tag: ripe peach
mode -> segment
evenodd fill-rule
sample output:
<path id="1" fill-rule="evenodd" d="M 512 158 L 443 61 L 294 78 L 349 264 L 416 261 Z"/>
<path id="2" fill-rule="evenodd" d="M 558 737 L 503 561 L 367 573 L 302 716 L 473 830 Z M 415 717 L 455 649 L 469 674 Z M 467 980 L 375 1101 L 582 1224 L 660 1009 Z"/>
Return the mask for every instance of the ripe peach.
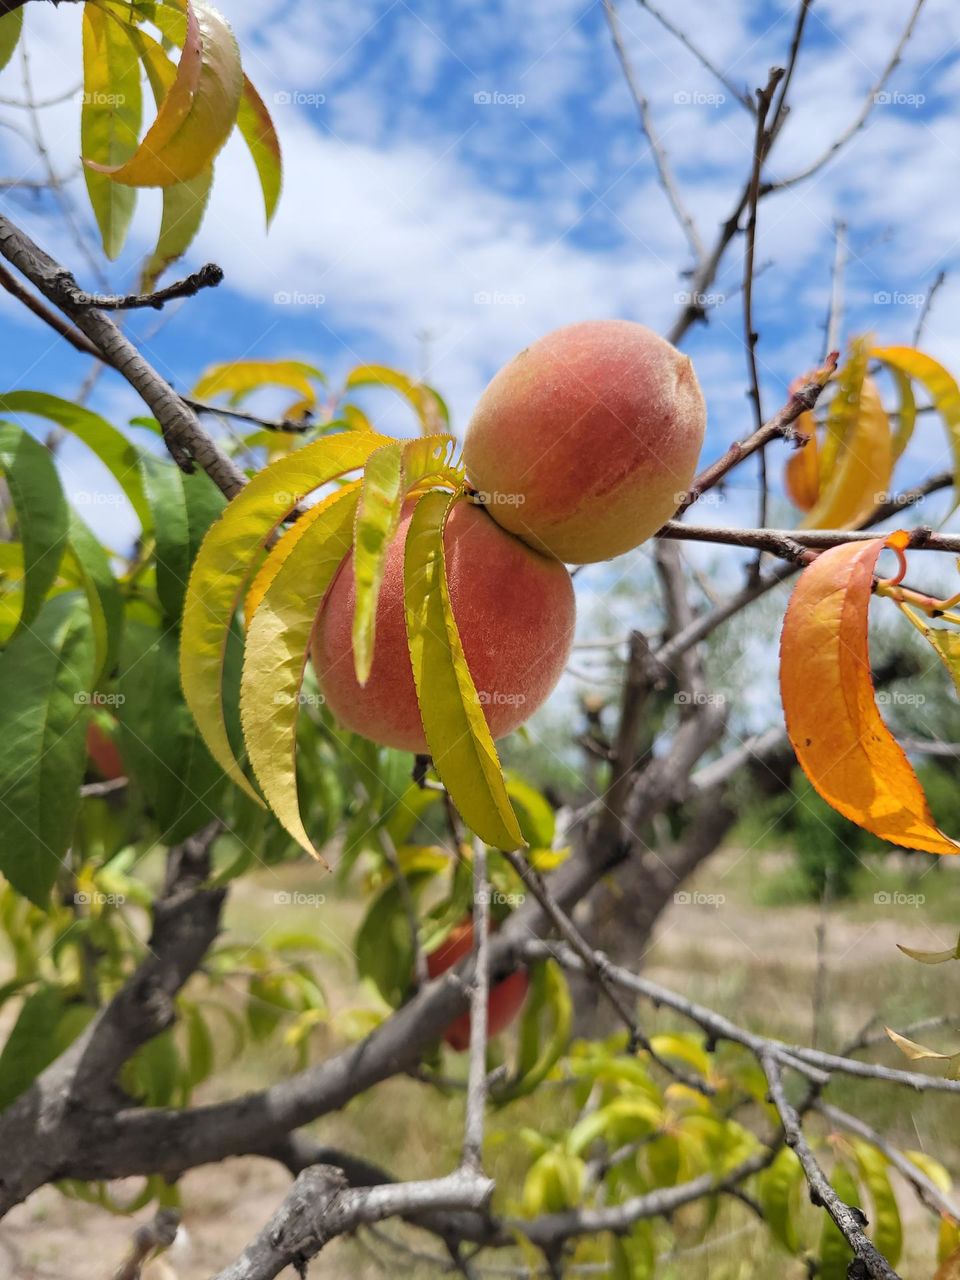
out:
<path id="1" fill-rule="evenodd" d="M 533 343 L 497 373 L 480 398 L 465 437 L 464 460 L 470 482 L 481 493 L 494 520 L 532 546 L 569 563 L 589 563 L 614 557 L 642 543 L 670 518 L 693 477 L 705 433 L 705 403 L 691 361 L 647 327 L 623 320 L 586 321 L 561 328 Z"/>
<path id="2" fill-rule="evenodd" d="M 446 571 L 451 602 L 466 657 L 490 729 L 495 739 L 512 731 L 539 707 L 556 685 L 568 657 L 575 620 L 574 592 L 569 574 L 561 564 L 534 551 L 505 532 L 480 507 L 460 501 L 449 516 L 445 536 Z M 403 549 L 413 506 L 406 510 L 388 553 L 377 610 L 375 648 L 369 681 L 362 688 L 356 679 L 351 636 L 355 597 L 352 555 L 344 559 L 318 615 L 310 648 L 320 687 L 335 718 L 348 728 L 385 745 L 421 753 L 427 752 L 408 649 L 403 600 Z"/>
<path id="3" fill-rule="evenodd" d="M 526 972 L 521 970 L 510 975 L 492 987 L 488 995 L 488 1009 L 487 1028 L 489 1037 L 497 1035 L 511 1023 L 520 1011 L 529 989 L 529 978 Z M 467 919 L 456 926 L 440 946 L 426 955 L 427 969 L 430 977 L 435 978 L 455 965 L 471 951 L 473 944 L 473 922 Z M 468 1049 L 470 1042 L 470 1015 L 468 1011 L 455 1019 L 445 1030 L 443 1038 L 450 1047 L 458 1051 Z"/>
<path id="4" fill-rule="evenodd" d="M 126 767 L 114 740 L 96 719 L 91 719 L 88 725 L 86 737 L 86 749 L 89 760 L 104 781 L 113 781 L 126 775 Z"/>

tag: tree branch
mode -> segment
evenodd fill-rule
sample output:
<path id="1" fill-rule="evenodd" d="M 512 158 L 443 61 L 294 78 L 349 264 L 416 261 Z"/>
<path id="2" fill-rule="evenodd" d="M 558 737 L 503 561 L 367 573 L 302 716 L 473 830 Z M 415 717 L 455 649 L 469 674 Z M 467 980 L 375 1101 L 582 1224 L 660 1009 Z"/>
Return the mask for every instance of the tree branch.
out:
<path id="1" fill-rule="evenodd" d="M 127 310 L 143 308 L 161 309 L 168 301 L 194 296 L 204 288 L 215 287 L 221 283 L 224 277 L 222 269 L 214 263 L 207 263 L 197 271 L 157 291 L 143 294 L 120 295 L 89 293 L 81 289 L 70 272 L 65 270 L 56 278 L 55 285 L 60 295 L 59 305 L 69 310 Z"/>

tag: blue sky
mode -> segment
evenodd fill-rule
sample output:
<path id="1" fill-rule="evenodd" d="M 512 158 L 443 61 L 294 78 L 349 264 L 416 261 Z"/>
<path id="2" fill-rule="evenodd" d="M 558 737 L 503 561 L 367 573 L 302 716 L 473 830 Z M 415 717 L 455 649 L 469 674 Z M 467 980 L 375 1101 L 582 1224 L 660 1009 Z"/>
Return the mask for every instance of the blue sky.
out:
<path id="1" fill-rule="evenodd" d="M 599 0 L 527 0 L 526 4 L 332 0 L 221 0 L 240 38 L 247 69 L 273 111 L 285 151 L 287 184 L 269 236 L 250 160 L 236 138 L 222 154 L 206 223 L 185 267 L 212 258 L 227 272 L 224 286 L 164 313 L 136 315 L 128 323 L 160 370 L 184 388 L 212 361 L 247 357 L 300 357 L 321 365 L 335 381 L 356 362 L 388 362 L 427 376 L 449 399 L 460 431 L 489 375 L 525 343 L 561 323 L 594 316 L 625 316 L 665 330 L 675 313 L 690 255 L 663 196 L 618 67 Z M 928 0 L 888 96 L 847 149 L 812 180 L 762 203 L 760 216 L 756 313 L 765 408 L 775 409 L 790 378 L 820 357 L 835 216 L 848 220 L 851 249 L 847 283 L 847 333 L 872 328 L 882 341 L 908 341 L 918 314 L 915 301 L 876 302 L 877 294 L 922 295 L 940 269 L 949 273 L 928 325 L 924 346 L 957 371 L 960 367 L 957 188 L 960 171 L 960 9 L 950 0 Z M 636 2 L 623 0 L 619 11 L 628 51 L 689 205 L 708 243 L 729 208 L 749 162 L 753 123 L 740 104 Z M 769 169 L 773 177 L 789 174 L 820 153 L 857 113 L 907 20 L 913 0 L 821 0 L 811 9 L 808 37 L 791 96 L 795 105 Z M 789 45 L 794 5 L 678 0 L 668 11 L 745 90 L 758 86 Z M 684 342 L 700 373 L 709 405 L 708 457 L 749 426 L 738 288 L 742 247 L 733 245 L 714 291 L 726 300 Z M 86 363 L 4 297 L 0 301 L 4 384 L 75 393 Z M 40 98 L 79 79 L 78 13 L 73 6 L 28 5 L 27 23 L 33 85 Z M 3 206 L 87 282 L 92 277 L 48 198 L 9 193 Z M 80 106 L 71 100 L 42 113 L 44 135 L 57 170 L 76 173 Z M 146 193 L 126 253 L 108 272 L 113 288 L 131 288 L 158 221 L 157 200 Z M 140 407 L 125 386 L 107 374 L 90 403 L 121 424 Z M 33 151 L 13 130 L 0 129 L 0 173 L 37 175 Z M 918 470 L 946 464 L 943 429 L 925 418 L 913 451 Z M 733 489 L 720 518 L 753 523 L 752 475 Z M 85 456 L 67 449 L 68 484 L 110 486 Z M 397 431 L 413 427 L 385 395 L 370 400 L 379 424 Z M 0 77 L 0 97 L 21 93 L 21 62 L 16 57 Z M 99 527 L 123 528 L 117 510 L 90 511 Z M 90 222 L 80 183 L 73 183 L 79 218 Z M 277 294 L 312 297 L 300 305 L 275 300 Z"/>

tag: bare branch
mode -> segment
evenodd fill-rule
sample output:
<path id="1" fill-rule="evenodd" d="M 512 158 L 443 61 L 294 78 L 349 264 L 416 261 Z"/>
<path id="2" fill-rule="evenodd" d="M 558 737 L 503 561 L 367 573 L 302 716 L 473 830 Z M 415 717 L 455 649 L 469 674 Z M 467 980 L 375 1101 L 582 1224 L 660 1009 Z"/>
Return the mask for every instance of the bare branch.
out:
<path id="1" fill-rule="evenodd" d="M 789 441 L 796 440 L 793 425 L 801 414 L 814 408 L 825 385 L 836 369 L 839 352 L 831 352 L 825 362 L 812 379 L 791 395 L 784 406 L 767 422 L 760 426 L 744 440 L 733 443 L 722 456 L 696 476 L 690 488 L 683 496 L 675 512 L 674 521 L 701 498 L 704 493 L 720 484 L 731 470 L 774 438 L 783 438 Z"/>
<path id="2" fill-rule="evenodd" d="M 760 194 L 784 190 L 814 175 L 828 163 L 864 126 L 891 76 L 899 64 L 926 0 L 915 0 L 909 19 L 887 63 L 869 90 L 858 114 L 850 124 L 830 145 L 825 151 L 806 167 L 789 177 L 766 183 Z"/>
<path id="3" fill-rule="evenodd" d="M 914 347 L 918 346 L 931 311 L 936 294 L 946 281 L 946 274 L 945 270 L 940 270 L 927 293 L 916 324 L 911 343 Z"/>
<path id="4" fill-rule="evenodd" d="M 860 542 L 884 536 L 868 530 L 835 531 L 825 530 L 742 529 L 693 525 L 671 521 L 661 528 L 655 536 L 690 541 L 709 542 L 768 551 L 784 559 L 805 563 L 811 558 L 804 551 L 811 549 L 821 550 L 847 543 Z M 960 553 L 960 534 L 938 534 L 923 526 L 911 531 L 909 549 Z"/>
<path id="5" fill-rule="evenodd" d="M 180 1220 L 179 1210 L 164 1207 L 159 1209 L 150 1221 L 137 1227 L 134 1232 L 130 1250 L 123 1262 L 114 1274 L 113 1280 L 140 1280 L 143 1265 L 155 1252 L 169 1247 L 175 1240 Z"/>
<path id="6" fill-rule="evenodd" d="M 60 292 L 59 305 L 71 310 L 97 309 L 102 310 L 127 310 L 143 308 L 161 309 L 168 301 L 194 296 L 203 289 L 218 286 L 224 278 L 222 269 L 214 263 L 207 263 L 197 271 L 157 291 L 149 293 L 121 295 L 88 293 L 79 288 L 70 272 L 65 271 L 56 279 L 55 286 Z"/>
<path id="7" fill-rule="evenodd" d="M 489 916 L 490 894 L 487 878 L 485 845 L 477 838 L 473 843 L 473 932 L 470 1012 L 470 1051 L 462 1159 L 463 1167 L 478 1173 L 482 1167 L 482 1150 L 487 1083 L 486 1059 L 488 1015 L 489 977 L 488 957 L 490 920 Z"/>
<path id="8" fill-rule="evenodd" d="M 843 1203 L 823 1172 L 803 1134 L 798 1113 L 786 1096 L 783 1084 L 781 1067 L 771 1054 L 761 1056 L 761 1064 L 767 1077 L 771 1099 L 781 1119 L 786 1143 L 797 1155 L 808 1184 L 812 1201 L 826 1210 L 863 1266 L 865 1275 L 877 1280 L 900 1280 L 899 1276 L 864 1233 L 865 1217 L 861 1210 Z"/>
<path id="9" fill-rule="evenodd" d="M 638 4 L 659 22 L 661 26 L 677 39 L 732 96 L 752 114 L 755 112 L 755 104 L 746 89 L 738 87 L 692 40 L 681 28 L 677 26 L 660 10 L 647 0 L 637 0 Z"/>
<path id="10" fill-rule="evenodd" d="M 649 102 L 639 87 L 623 42 L 619 20 L 613 0 L 603 0 L 604 10 L 616 53 L 620 63 L 626 84 L 633 99 L 639 116 L 641 128 L 651 149 L 660 184 L 665 193 L 676 218 L 688 241 L 696 262 L 701 265 L 706 259 L 706 249 L 695 223 L 681 196 L 666 153 L 654 127 Z"/>
<path id="11" fill-rule="evenodd" d="M 834 223 L 834 235 L 835 245 L 834 258 L 831 276 L 831 293 L 826 325 L 825 352 L 840 350 L 843 313 L 843 292 L 847 255 L 846 224 L 843 220 L 837 219 Z"/>

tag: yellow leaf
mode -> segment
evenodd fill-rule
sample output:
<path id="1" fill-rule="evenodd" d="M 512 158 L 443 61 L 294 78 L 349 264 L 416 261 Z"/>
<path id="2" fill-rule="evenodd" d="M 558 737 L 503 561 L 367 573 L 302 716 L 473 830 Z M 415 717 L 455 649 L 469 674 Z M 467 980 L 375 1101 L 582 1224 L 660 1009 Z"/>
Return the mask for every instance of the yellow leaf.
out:
<path id="1" fill-rule="evenodd" d="M 444 563 L 443 536 L 448 513 L 459 496 L 433 490 L 419 499 L 406 536 L 404 571 L 405 608 L 409 650 L 425 734 L 435 766 L 468 827 L 486 843 L 502 849 L 515 849 L 525 844 L 508 796 L 501 767 L 466 661 L 450 603 Z"/>
<path id="2" fill-rule="evenodd" d="M 414 487 L 429 479 L 448 479 L 455 487 L 463 478 L 450 469 L 450 456 L 455 442 L 453 436 L 432 436 L 385 445 L 372 454 L 365 469 L 357 515 L 354 561 L 356 597 L 352 635 L 355 668 L 358 682 L 363 686 L 369 678 L 374 652 L 377 605 L 389 548 L 398 528 L 404 500 Z"/>
<path id="3" fill-rule="evenodd" d="M 282 386 L 296 391 L 311 407 L 316 401 L 316 389 L 312 380 L 323 378 L 320 370 L 304 362 L 289 360 L 244 360 L 213 365 L 206 369 L 193 390 L 193 397 L 204 400 L 229 393 L 231 405 L 236 406 L 251 392 L 266 386 Z"/>
<path id="4" fill-rule="evenodd" d="M 225 143 L 235 123 L 241 95 L 243 77 L 238 46 L 229 25 L 217 11 L 200 0 L 186 0 L 186 33 L 176 76 L 150 128 L 131 157 L 119 165 L 107 165 L 85 158 L 87 166 L 117 182 L 136 187 L 166 187 L 194 178 L 207 167 Z"/>
<path id="5" fill-rule="evenodd" d="M 424 434 L 433 434 L 444 431 L 449 424 L 449 413 L 443 400 L 435 390 L 423 383 L 418 382 L 401 372 L 385 366 L 369 365 L 355 368 L 348 374 L 345 384 L 347 388 L 366 385 L 379 385 L 394 389 L 408 401 L 417 413 Z"/>
<path id="6" fill-rule="evenodd" d="M 809 437 L 802 447 L 794 449 L 789 456 L 785 467 L 784 480 L 787 496 L 800 511 L 808 511 L 814 507 L 819 493 L 820 483 L 818 448 L 815 419 L 812 413 L 806 411 L 796 420 L 795 429 L 798 434 Z"/>
<path id="7" fill-rule="evenodd" d="M 248 626 L 241 687 L 241 718 L 248 757 L 268 805 L 285 829 L 306 851 L 324 862 L 303 826 L 298 802 L 295 757 L 299 695 L 315 618 L 331 581 L 351 547 L 358 492 L 354 484 L 326 498 L 294 545 L 282 555 L 283 539 L 268 559 L 278 556 L 280 561 Z"/>
<path id="8" fill-rule="evenodd" d="M 307 495 L 328 481 L 363 466 L 372 451 L 387 440 L 373 433 L 348 433 L 328 437 L 271 464 L 255 475 L 208 531 L 194 561 L 185 599 L 181 635 L 181 680 L 186 699 L 210 752 L 228 775 L 251 796 L 258 798 L 234 758 L 224 719 L 221 688 L 226 641 L 232 619 L 256 557 L 289 512 Z"/>
<path id="9" fill-rule="evenodd" d="M 936 827 L 919 780 L 880 715 L 875 700 L 868 651 L 868 613 L 876 561 L 887 542 L 882 538 L 839 545 L 820 554 L 802 573 L 788 605 L 782 630 L 780 683 L 787 730 L 801 767 L 819 794 L 841 814 L 885 840 L 909 848 L 942 854 L 960 853 L 960 845 Z"/>
<path id="10" fill-rule="evenodd" d="M 249 150 L 260 180 L 265 209 L 266 223 L 269 228 L 279 198 L 282 182 L 282 158 L 279 140 L 270 115 L 258 92 L 244 74 L 242 92 L 237 119 L 238 128 Z"/>
<path id="11" fill-rule="evenodd" d="M 863 337 L 851 341 L 850 354 L 837 376 L 837 387 L 828 410 L 825 435 L 820 455 L 821 488 L 825 485 L 832 473 L 841 448 L 857 418 L 863 381 L 867 370 L 867 342 Z"/>
<path id="12" fill-rule="evenodd" d="M 933 404 L 946 426 L 953 456 L 955 477 L 960 474 L 960 387 L 950 373 L 938 362 L 931 357 L 913 348 L 901 346 L 873 348 L 870 354 L 892 368 L 899 369 L 910 378 L 920 382 L 930 396 Z"/>
<path id="13" fill-rule="evenodd" d="M 934 1060 L 949 1061 L 957 1055 L 944 1054 L 926 1047 L 896 1032 L 886 1025 L 884 1030 L 893 1043 L 898 1047 L 905 1056 L 911 1060 Z"/>
<path id="14" fill-rule="evenodd" d="M 256 611 L 262 601 L 267 589 L 286 560 L 316 520 L 325 517 L 326 502 L 320 502 L 305 511 L 282 537 L 257 572 L 246 594 L 244 601 L 245 624 L 248 629 Z M 359 494 L 361 482 L 357 480 L 346 484 L 334 497 L 347 493 Z"/>
<path id="15" fill-rule="evenodd" d="M 870 378 L 865 377 L 860 384 L 858 403 L 835 453 L 834 461 L 828 471 L 821 468 L 820 493 L 816 503 L 802 521 L 801 527 L 841 529 L 857 525 L 883 500 L 889 489 L 893 463 L 892 443 L 889 419 L 882 405 L 876 386 Z"/>

